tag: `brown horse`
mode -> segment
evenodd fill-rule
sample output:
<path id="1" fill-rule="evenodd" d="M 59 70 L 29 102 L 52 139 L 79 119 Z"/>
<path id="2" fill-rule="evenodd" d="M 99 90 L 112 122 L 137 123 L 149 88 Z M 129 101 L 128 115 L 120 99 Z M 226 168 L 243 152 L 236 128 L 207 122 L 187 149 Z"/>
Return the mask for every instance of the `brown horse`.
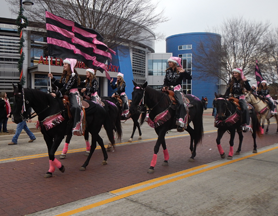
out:
<path id="1" fill-rule="evenodd" d="M 254 106 L 256 113 L 257 111 L 257 116 L 262 128 L 261 131 L 262 135 L 264 132 L 264 124 L 266 119 L 267 121 L 267 127 L 265 132 L 267 135 L 268 131 L 270 122 L 270 118 L 274 116 L 272 114 L 271 116 L 271 111 L 267 103 L 261 100 L 258 96 L 251 93 L 252 92 L 247 92 L 245 96 L 246 101 L 252 105 Z M 274 115 L 277 124 L 277 128 L 276 132 L 278 132 L 278 116 L 276 115 Z M 277 110 L 277 106 L 276 104 L 276 108 Z"/>

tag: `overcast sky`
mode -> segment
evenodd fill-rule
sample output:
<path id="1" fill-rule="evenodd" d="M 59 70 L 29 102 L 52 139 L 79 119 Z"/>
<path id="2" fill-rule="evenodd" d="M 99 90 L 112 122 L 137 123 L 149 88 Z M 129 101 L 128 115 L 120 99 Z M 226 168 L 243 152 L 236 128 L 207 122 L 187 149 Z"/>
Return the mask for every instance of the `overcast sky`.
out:
<path id="1" fill-rule="evenodd" d="M 246 20 L 264 22 L 269 22 L 273 28 L 278 28 L 278 0 L 202 0 L 150 0 L 153 2 L 158 4 L 157 11 L 164 10 L 164 16 L 170 20 L 161 24 L 155 29 L 152 31 L 163 33 L 167 37 L 176 34 L 194 32 L 203 32 L 216 27 L 220 27 L 225 20 L 236 17 L 241 17 Z M 5 0 L 0 0 L 0 17 L 16 18 L 16 15 L 12 15 Z M 155 52 L 166 52 L 166 44 L 164 39 L 156 42 Z"/>
<path id="2" fill-rule="evenodd" d="M 164 15 L 170 20 L 165 23 L 159 24 L 158 28 L 153 31 L 164 33 L 165 38 L 172 35 L 177 34 L 193 32 L 203 32 L 216 27 L 220 27 L 225 20 L 236 17 L 241 17 L 246 20 L 262 22 L 269 22 L 273 28 L 278 28 L 278 0 L 151 0 L 155 3 L 158 3 L 158 10 L 164 10 Z M 156 41 L 155 52 L 166 52 L 166 40 Z"/>

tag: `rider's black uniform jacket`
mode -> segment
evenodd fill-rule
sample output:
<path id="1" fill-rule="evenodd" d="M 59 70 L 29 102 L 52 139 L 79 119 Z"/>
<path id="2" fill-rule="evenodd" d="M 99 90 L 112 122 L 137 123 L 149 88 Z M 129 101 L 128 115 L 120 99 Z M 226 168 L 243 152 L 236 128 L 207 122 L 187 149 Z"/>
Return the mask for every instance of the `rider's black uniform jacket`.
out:
<path id="1" fill-rule="evenodd" d="M 180 84 L 187 79 L 187 80 L 191 80 L 192 78 L 192 76 L 187 72 L 178 73 L 171 68 L 170 68 L 166 70 L 166 74 L 164 79 L 164 83 L 163 86 L 169 86 L 167 87 L 179 85 Z"/>
<path id="2" fill-rule="evenodd" d="M 260 96 L 263 96 L 264 97 L 270 93 L 269 90 L 270 89 L 264 89 L 266 90 L 262 89 L 256 93 Z"/>
<path id="3" fill-rule="evenodd" d="M 225 93 L 225 97 L 229 97 L 230 92 L 231 93 L 236 97 L 243 94 L 243 88 L 247 88 L 245 89 L 248 91 L 252 90 L 251 89 L 251 87 L 248 81 L 249 80 L 245 81 L 244 82 L 244 86 L 242 87 L 240 84 L 240 80 L 235 79 L 237 78 L 233 78 L 230 80 L 230 81 L 227 89 Z M 232 93 L 230 90 L 232 82 L 232 79 L 234 80 L 234 83 L 232 89 Z"/>
<path id="4" fill-rule="evenodd" d="M 73 89 L 78 87 L 77 83 L 78 77 L 76 73 L 74 76 L 70 75 L 70 77 L 67 83 L 66 81 L 66 77 L 62 78 L 62 79 L 61 83 L 60 80 L 57 80 L 54 78 L 51 79 L 51 82 L 55 84 L 59 89 L 59 91 L 55 94 L 58 96 L 58 97 L 62 97 L 62 95 L 68 94 L 70 89 Z M 58 93 L 59 94 L 60 91 L 61 95 L 57 95 L 57 94 Z"/>
<path id="5" fill-rule="evenodd" d="M 97 79 L 94 78 L 91 82 L 90 84 L 89 79 L 85 87 L 86 88 L 85 95 L 90 96 L 92 96 L 90 95 L 98 91 L 98 87 L 99 88 Z"/>
<path id="6" fill-rule="evenodd" d="M 111 85 L 112 89 L 116 89 L 117 88 L 116 92 L 114 93 L 117 95 L 121 95 L 121 93 L 125 92 L 126 83 L 124 81 L 121 86 L 117 85 L 113 85 L 113 83 L 110 83 L 110 87 Z"/>

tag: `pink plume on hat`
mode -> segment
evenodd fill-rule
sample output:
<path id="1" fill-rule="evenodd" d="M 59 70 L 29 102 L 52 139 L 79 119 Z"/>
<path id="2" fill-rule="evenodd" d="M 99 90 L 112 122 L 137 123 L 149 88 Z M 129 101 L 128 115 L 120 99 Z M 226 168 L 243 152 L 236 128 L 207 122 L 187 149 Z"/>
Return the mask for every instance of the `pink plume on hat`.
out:
<path id="1" fill-rule="evenodd" d="M 76 59 L 67 58 L 62 62 L 65 63 L 70 64 L 71 69 L 72 73 L 74 73 L 74 69 L 76 65 L 77 61 Z"/>
<path id="2" fill-rule="evenodd" d="M 176 63 L 178 67 L 182 67 L 181 62 L 181 58 L 177 57 L 170 57 L 168 60 L 168 62 L 172 62 Z"/>
<path id="3" fill-rule="evenodd" d="M 236 72 L 241 74 L 241 79 L 244 79 L 245 77 L 243 73 L 242 69 L 238 68 L 236 68 L 232 70 L 232 72 Z"/>

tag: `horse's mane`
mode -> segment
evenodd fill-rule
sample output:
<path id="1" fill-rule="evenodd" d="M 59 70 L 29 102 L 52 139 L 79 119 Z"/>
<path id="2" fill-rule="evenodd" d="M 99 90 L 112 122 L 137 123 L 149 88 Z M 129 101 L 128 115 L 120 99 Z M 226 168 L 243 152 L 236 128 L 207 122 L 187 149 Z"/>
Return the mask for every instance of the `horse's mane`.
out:
<path id="1" fill-rule="evenodd" d="M 33 89 L 27 88 L 23 90 L 26 92 L 24 93 L 29 93 L 33 96 L 32 97 L 36 98 L 36 103 L 46 104 L 44 103 L 47 102 L 47 104 L 50 104 L 56 101 L 54 97 L 51 95 L 47 93 L 41 91 L 37 89 Z"/>
<path id="2" fill-rule="evenodd" d="M 148 86 L 146 87 L 146 91 L 147 89 L 151 91 L 148 92 L 150 92 L 150 96 L 149 94 L 151 100 L 156 100 L 162 98 L 162 94 L 163 95 L 167 96 L 168 95 L 164 93 L 164 92 L 156 90 Z M 161 97 L 157 97 L 157 93 L 158 95 Z"/>

